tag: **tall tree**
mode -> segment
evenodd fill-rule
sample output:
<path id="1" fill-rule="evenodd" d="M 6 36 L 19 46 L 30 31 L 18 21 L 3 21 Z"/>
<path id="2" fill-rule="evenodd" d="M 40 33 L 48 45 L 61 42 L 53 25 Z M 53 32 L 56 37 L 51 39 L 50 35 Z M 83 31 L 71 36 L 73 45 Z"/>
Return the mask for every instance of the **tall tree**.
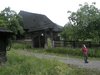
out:
<path id="1" fill-rule="evenodd" d="M 93 2 L 90 6 L 88 3 L 84 3 L 84 5 L 80 4 L 80 9 L 77 10 L 77 12 L 71 12 L 71 15 L 69 16 L 69 20 L 73 26 L 77 29 L 76 32 L 75 36 L 76 35 L 78 38 L 78 39 L 83 40 L 89 39 L 96 40 L 94 39 L 99 40 L 100 36 L 100 13 L 99 9 L 95 7 L 95 4 L 97 3 Z"/>
<path id="2" fill-rule="evenodd" d="M 13 31 L 13 32 L 16 36 L 18 33 L 21 34 L 24 32 L 23 29 L 22 25 L 21 18 L 16 12 L 10 9 L 10 7 L 7 8 L 5 8 L 2 12 L 1 10 L 1 15 L 5 18 L 0 20 L 3 20 L 6 25 L 6 27 L 12 31 Z"/>
<path id="3" fill-rule="evenodd" d="M 75 34 L 74 30 L 75 30 L 72 24 L 71 23 L 67 23 L 64 27 L 62 32 L 61 35 L 64 39 L 65 40 L 76 40 L 74 34 Z"/>

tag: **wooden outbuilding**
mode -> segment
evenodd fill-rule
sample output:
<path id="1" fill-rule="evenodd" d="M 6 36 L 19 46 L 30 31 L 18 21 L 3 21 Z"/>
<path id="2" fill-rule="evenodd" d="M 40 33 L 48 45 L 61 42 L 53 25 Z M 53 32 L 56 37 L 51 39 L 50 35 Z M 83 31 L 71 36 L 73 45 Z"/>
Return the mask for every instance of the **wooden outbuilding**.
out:
<path id="1" fill-rule="evenodd" d="M 51 21 L 47 16 L 40 14 L 32 13 L 24 11 L 20 11 L 19 14 L 21 17 L 22 15 L 23 25 L 24 23 L 23 27 L 27 34 L 26 34 L 28 38 L 30 36 L 32 40 L 32 46 L 35 48 L 44 48 L 48 47 L 48 46 L 50 43 L 52 48 L 53 46 L 53 41 L 56 40 L 60 40 L 60 38 L 59 34 L 62 30 L 62 26 L 60 26 Z M 49 42 L 47 41 L 50 40 Z"/>
<path id="2" fill-rule="evenodd" d="M 8 43 L 9 45 L 9 38 L 11 37 L 12 33 L 10 30 L 4 28 L 0 28 L 0 63 L 8 61 L 7 60 L 6 54 Z"/>

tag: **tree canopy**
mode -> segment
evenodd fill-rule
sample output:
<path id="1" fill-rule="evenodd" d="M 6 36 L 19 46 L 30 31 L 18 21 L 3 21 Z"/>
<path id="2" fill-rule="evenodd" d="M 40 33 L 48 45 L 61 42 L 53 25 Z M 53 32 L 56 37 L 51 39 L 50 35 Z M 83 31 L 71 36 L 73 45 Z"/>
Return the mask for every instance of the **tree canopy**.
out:
<path id="1" fill-rule="evenodd" d="M 5 8 L 2 12 L 1 10 L 0 17 L 0 27 L 4 27 L 12 31 L 14 32 L 12 33 L 16 34 L 14 35 L 21 34 L 24 32 L 22 25 L 23 25 L 21 18 L 15 11 L 10 9 L 10 7 Z"/>
<path id="2" fill-rule="evenodd" d="M 97 7 L 96 9 L 95 4 L 97 3 L 93 2 L 90 6 L 88 3 L 84 3 L 84 5 L 80 4 L 80 8 L 75 12 L 70 12 L 71 14 L 69 17 L 69 22 L 71 26 L 70 26 L 69 26 L 66 24 L 64 28 L 67 29 L 69 28 L 71 29 L 69 30 L 67 30 L 66 35 L 67 36 L 69 36 L 68 33 L 73 31 L 72 39 L 73 37 L 75 41 L 76 40 L 84 40 L 91 39 L 97 41 L 99 41 L 100 39 L 100 11 Z M 64 30 L 63 33 L 65 32 Z M 73 27 L 71 28 L 69 27 Z M 66 27 L 67 25 L 67 28 Z"/>

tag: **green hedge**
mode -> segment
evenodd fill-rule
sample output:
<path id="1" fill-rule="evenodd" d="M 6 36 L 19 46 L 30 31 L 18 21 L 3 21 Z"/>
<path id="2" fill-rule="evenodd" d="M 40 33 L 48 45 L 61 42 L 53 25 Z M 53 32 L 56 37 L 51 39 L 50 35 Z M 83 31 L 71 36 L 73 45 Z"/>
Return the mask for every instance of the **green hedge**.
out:
<path id="1" fill-rule="evenodd" d="M 82 48 L 74 48 L 76 49 L 72 48 L 48 48 L 50 49 L 46 49 L 46 52 L 52 53 L 65 54 L 74 55 L 78 56 L 82 56 L 83 55 L 81 49 Z M 100 57 L 100 49 L 95 49 L 91 48 L 93 49 L 89 49 L 89 55 L 88 53 L 89 57 Z"/>

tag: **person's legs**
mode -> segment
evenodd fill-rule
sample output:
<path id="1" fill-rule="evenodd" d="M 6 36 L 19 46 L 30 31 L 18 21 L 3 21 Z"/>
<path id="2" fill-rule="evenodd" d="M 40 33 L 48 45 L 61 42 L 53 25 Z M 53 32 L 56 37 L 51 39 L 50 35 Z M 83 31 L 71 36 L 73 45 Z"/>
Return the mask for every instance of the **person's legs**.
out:
<path id="1" fill-rule="evenodd" d="M 88 56 L 84 55 L 84 59 L 85 63 L 89 63 L 88 62 L 87 59 L 88 61 Z"/>

